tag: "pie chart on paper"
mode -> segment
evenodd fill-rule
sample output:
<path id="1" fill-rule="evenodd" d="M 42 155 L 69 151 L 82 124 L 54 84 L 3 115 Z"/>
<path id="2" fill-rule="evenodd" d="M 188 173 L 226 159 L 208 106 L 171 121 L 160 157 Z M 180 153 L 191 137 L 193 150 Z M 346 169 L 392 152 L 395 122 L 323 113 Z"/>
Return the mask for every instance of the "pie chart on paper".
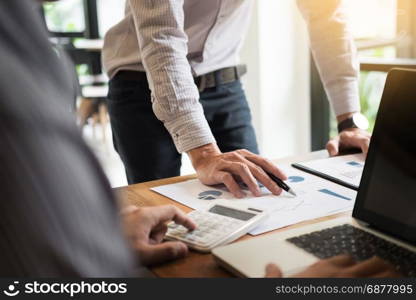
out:
<path id="1" fill-rule="evenodd" d="M 203 200 L 214 200 L 219 198 L 222 194 L 222 192 L 215 190 L 210 190 L 202 192 L 198 195 L 198 199 Z"/>

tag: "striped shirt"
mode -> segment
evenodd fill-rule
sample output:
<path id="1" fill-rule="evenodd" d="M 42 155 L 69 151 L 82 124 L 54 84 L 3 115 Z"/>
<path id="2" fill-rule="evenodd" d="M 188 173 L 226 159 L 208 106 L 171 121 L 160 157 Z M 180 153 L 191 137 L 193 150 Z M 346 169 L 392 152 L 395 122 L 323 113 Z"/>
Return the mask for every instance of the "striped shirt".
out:
<path id="1" fill-rule="evenodd" d="M 199 93 L 192 77 L 238 64 L 238 55 L 249 23 L 254 0 L 127 0 L 125 18 L 107 33 L 103 52 L 103 64 L 111 78 L 120 70 L 146 71 L 152 95 L 154 114 L 162 121 L 172 137 L 179 152 L 184 152 L 215 141 L 203 114 L 203 110 L 199 102 Z M 358 63 L 353 40 L 347 26 L 346 11 L 342 0 L 297 0 L 298 5 L 308 25 L 312 50 L 328 95 L 336 115 L 360 110 L 358 92 Z"/>

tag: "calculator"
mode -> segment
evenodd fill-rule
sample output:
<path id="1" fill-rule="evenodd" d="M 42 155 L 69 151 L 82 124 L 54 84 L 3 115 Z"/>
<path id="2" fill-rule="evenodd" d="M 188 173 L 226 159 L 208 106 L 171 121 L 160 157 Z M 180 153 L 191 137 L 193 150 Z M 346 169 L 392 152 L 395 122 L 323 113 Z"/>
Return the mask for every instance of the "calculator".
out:
<path id="1" fill-rule="evenodd" d="M 230 243 L 248 232 L 264 220 L 268 216 L 265 212 L 259 209 L 242 205 L 231 204 L 229 200 L 222 201 L 218 200 L 205 211 L 197 210 L 192 211 L 188 215 L 197 225 L 197 229 L 190 231 L 185 227 L 172 222 L 168 224 L 168 230 L 166 236 L 166 240 L 178 240 L 183 242 L 193 249 L 202 252 L 210 252 L 213 248 Z"/>

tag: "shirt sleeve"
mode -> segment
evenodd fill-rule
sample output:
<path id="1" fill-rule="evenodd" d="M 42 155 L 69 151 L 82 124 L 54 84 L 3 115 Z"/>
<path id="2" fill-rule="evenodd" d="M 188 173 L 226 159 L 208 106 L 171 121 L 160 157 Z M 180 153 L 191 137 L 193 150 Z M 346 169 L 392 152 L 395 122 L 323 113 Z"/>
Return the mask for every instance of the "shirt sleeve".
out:
<path id="1" fill-rule="evenodd" d="M 0 277 L 16 278 L 21 277 L 71 278 L 82 277 L 115 277 L 146 276 L 147 272 L 135 256 L 124 236 L 113 193 L 96 159 L 82 138 L 74 117 L 67 109 L 74 96 L 70 73 L 61 63 L 52 50 L 45 30 L 33 1 L 0 1 L 0 64 L 7 72 L 0 73 L 0 135 L 1 139 L 0 156 L 0 189 L 1 193 L 0 210 Z"/>
<path id="2" fill-rule="evenodd" d="M 215 141 L 203 112 L 203 108 L 199 102 L 199 93 L 193 79 L 191 68 L 187 59 L 187 36 L 184 30 L 184 21 L 183 0 L 130 0 L 129 4 L 133 16 L 142 57 L 142 61 L 146 71 L 152 95 L 153 110 L 158 119 L 163 122 L 172 137 L 177 149 L 181 153 Z"/>
<path id="3" fill-rule="evenodd" d="M 345 4 L 343 0 L 297 0 L 298 6 L 307 23 L 311 42 L 311 49 L 324 85 L 326 91 L 334 111 L 337 116 L 347 113 L 360 111 L 358 80 L 359 72 L 359 64 L 357 54 L 352 35 L 349 29 Z"/>

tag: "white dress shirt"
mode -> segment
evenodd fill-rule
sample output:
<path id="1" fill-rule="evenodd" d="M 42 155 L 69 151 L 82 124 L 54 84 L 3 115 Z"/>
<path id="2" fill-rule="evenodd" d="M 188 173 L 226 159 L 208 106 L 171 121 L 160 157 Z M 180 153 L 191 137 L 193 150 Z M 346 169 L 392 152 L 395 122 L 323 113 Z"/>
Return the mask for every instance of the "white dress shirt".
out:
<path id="1" fill-rule="evenodd" d="M 153 110 L 158 119 L 162 121 L 172 137 L 179 152 L 184 152 L 215 141 L 203 113 L 203 109 L 199 102 L 199 93 L 192 77 L 239 64 L 238 55 L 250 21 L 253 0 L 128 0 L 126 6 L 126 17 L 106 34 L 103 55 L 104 66 L 111 78 L 120 70 L 146 71 L 152 93 Z M 348 30 L 345 11 L 342 0 L 297 0 L 298 5 L 308 25 L 312 51 L 320 71 L 323 82 L 336 115 L 352 112 L 360 111 L 358 92 L 358 73 L 359 67 L 353 40 Z"/>

